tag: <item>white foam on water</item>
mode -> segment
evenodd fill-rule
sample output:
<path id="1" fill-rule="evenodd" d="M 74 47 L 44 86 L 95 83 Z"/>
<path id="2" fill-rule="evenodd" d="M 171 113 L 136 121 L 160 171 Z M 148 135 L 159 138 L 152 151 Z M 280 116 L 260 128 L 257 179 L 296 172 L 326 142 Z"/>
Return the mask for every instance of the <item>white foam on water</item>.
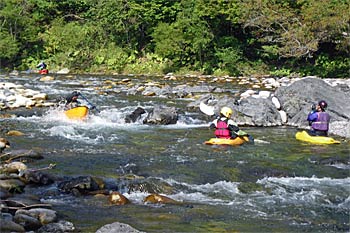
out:
<path id="1" fill-rule="evenodd" d="M 312 178 L 304 177 L 287 177 L 281 178 L 271 177 L 267 177 L 256 182 L 263 185 L 266 187 L 271 188 L 273 194 L 272 198 L 280 203 L 291 204 L 299 204 L 315 206 L 319 205 L 331 208 L 349 207 L 350 183 L 350 177 L 341 179 L 335 179 L 326 177 L 324 178 L 310 177 Z"/>

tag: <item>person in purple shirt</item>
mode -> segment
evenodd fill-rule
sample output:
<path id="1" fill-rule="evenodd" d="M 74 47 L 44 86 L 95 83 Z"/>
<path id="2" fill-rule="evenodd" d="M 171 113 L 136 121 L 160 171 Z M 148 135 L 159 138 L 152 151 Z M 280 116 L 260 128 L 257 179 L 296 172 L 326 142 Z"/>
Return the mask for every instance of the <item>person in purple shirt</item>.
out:
<path id="1" fill-rule="evenodd" d="M 330 115 L 326 112 L 325 111 L 328 105 L 325 100 L 320 100 L 317 105 L 312 107 L 312 111 L 308 114 L 307 120 L 309 121 L 309 124 L 312 128 L 308 131 L 309 135 L 314 136 L 328 136 L 328 132 L 330 119 Z"/>

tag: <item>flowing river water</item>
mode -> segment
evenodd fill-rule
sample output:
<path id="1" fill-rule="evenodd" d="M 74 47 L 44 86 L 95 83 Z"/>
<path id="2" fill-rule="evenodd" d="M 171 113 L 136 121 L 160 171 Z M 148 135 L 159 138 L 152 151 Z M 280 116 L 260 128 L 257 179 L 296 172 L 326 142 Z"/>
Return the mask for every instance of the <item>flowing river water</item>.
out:
<path id="1" fill-rule="evenodd" d="M 118 190 L 131 200 L 131 204 L 123 206 L 110 206 L 105 198 L 90 196 L 75 197 L 70 195 L 46 196 L 42 201 L 51 204 L 66 220 L 70 221 L 83 232 L 94 232 L 103 225 L 118 221 L 129 224 L 137 229 L 148 232 L 349 232 L 350 186 L 349 164 L 341 161 L 347 161 L 350 153 L 348 141 L 344 141 L 339 145 L 313 145 L 295 140 L 296 127 L 242 127 L 255 138 L 255 144 L 247 144 L 237 147 L 209 146 L 202 143 L 214 134 L 207 128 L 211 119 L 197 111 L 188 111 L 185 106 L 192 100 L 184 99 L 170 99 L 137 95 L 128 95 L 117 87 L 112 87 L 103 92 L 98 88 L 107 84 L 106 80 L 119 81 L 126 77 L 114 76 L 80 76 L 58 75 L 53 82 L 39 82 L 39 76 L 20 75 L 10 78 L 0 77 L 0 81 L 21 84 L 28 88 L 47 93 L 52 99 L 67 95 L 74 90 L 78 90 L 100 109 L 100 114 L 93 114 L 85 122 L 74 122 L 66 120 L 61 112 L 54 108 L 40 108 L 29 110 L 13 110 L 21 113 L 15 118 L 1 119 L 1 124 L 9 129 L 22 131 L 26 135 L 21 137 L 7 137 L 10 141 L 13 149 L 31 149 L 40 150 L 45 159 L 28 164 L 33 167 L 42 167 L 52 163 L 56 163 L 56 168 L 47 172 L 63 176 L 73 176 L 90 175 L 103 178 L 106 182 L 115 183 Z M 125 124 L 124 118 L 138 107 L 150 109 L 156 104 L 174 106 L 182 110 L 177 124 L 164 126 L 143 125 L 141 121 Z M 150 193 L 134 190 L 128 190 L 126 184 L 142 178 L 162 190 L 167 189 L 166 196 L 184 203 L 183 205 L 162 205 L 144 204 L 142 200 Z M 149 82 L 150 77 L 129 76 L 133 83 Z M 242 86 L 227 83 L 218 85 L 235 92 Z M 188 84 L 189 80 L 183 80 L 166 84 L 173 85 Z M 43 191 L 37 188 L 25 190 L 38 195 Z M 334 162 L 327 163 L 330 158 Z"/>

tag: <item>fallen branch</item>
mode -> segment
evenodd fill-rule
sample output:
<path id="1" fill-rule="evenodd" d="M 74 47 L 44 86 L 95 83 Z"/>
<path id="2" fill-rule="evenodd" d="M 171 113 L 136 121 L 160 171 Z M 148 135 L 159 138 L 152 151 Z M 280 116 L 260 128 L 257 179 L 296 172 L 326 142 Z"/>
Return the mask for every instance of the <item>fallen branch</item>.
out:
<path id="1" fill-rule="evenodd" d="M 33 169 L 20 170 L 19 172 L 19 176 L 21 177 L 27 172 L 35 172 L 39 171 L 52 169 L 55 168 L 56 164 L 49 164 L 49 166 L 43 168 Z"/>
<path id="2" fill-rule="evenodd" d="M 17 155 L 6 160 L 5 162 L 8 163 L 15 159 L 27 156 L 28 155 L 33 151 L 31 150 L 28 151 L 28 152 L 21 154 Z"/>
<path id="3" fill-rule="evenodd" d="M 11 202 L 15 203 L 19 205 L 22 205 L 22 207 L 13 207 L 9 206 L 5 208 L 12 209 L 17 209 L 15 210 L 22 209 L 28 209 L 42 207 L 52 207 L 52 205 L 50 204 L 39 204 L 27 205 L 18 201 L 10 200 L 0 200 L 0 202 Z"/>
<path id="4" fill-rule="evenodd" d="M 8 153 L 5 153 L 5 154 L 0 155 L 0 159 L 1 159 L 12 154 Z"/>
<path id="5" fill-rule="evenodd" d="M 28 169 L 25 171 L 33 172 L 45 170 L 49 170 L 50 169 L 55 168 L 56 164 L 49 164 L 49 166 L 43 168 L 33 169 Z"/>

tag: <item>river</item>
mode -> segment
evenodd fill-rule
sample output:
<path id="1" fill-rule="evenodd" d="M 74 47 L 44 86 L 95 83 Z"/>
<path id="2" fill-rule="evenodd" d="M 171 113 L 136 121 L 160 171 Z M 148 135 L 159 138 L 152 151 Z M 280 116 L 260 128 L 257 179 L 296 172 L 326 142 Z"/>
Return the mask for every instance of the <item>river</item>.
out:
<path id="1" fill-rule="evenodd" d="M 80 90 L 101 112 L 93 114 L 84 122 L 67 121 L 55 107 L 6 111 L 17 113 L 17 117 L 1 119 L 2 126 L 12 130 L 18 130 L 26 134 L 21 137 L 8 137 L 13 149 L 33 149 L 41 151 L 45 159 L 28 164 L 33 167 L 43 167 L 55 162 L 56 168 L 48 172 L 56 175 L 67 176 L 91 175 L 103 178 L 107 182 L 116 184 L 116 188 L 131 200 L 131 204 L 123 206 L 110 206 L 106 199 L 92 196 L 75 197 L 67 194 L 47 196 L 41 201 L 51 204 L 67 220 L 73 222 L 75 226 L 83 232 L 93 232 L 102 226 L 114 222 L 124 222 L 144 232 L 349 232 L 350 188 L 349 164 L 340 161 L 348 161 L 350 151 L 348 142 L 343 142 L 339 145 L 313 145 L 295 140 L 296 127 L 242 127 L 255 138 L 255 144 L 247 144 L 236 147 L 210 146 L 202 143 L 214 134 L 208 127 L 210 119 L 198 111 L 190 111 L 185 108 L 190 99 L 170 99 L 137 95 L 128 95 L 120 85 L 104 88 L 110 81 L 119 82 L 127 77 L 133 83 L 145 83 L 151 80 L 171 85 L 188 84 L 193 81 L 186 79 L 172 82 L 149 77 L 127 76 L 67 75 L 56 75 L 54 81 L 44 82 L 39 81 L 40 76 L 32 75 L 22 75 L 10 77 L 2 74 L 0 81 L 21 84 L 28 88 L 47 93 L 51 100 L 66 95 L 75 90 Z M 143 125 L 141 121 L 128 124 L 124 123 L 124 118 L 139 106 L 149 111 L 155 104 L 174 106 L 182 110 L 177 124 L 164 126 Z M 164 195 L 184 203 L 183 205 L 159 205 L 145 204 L 141 201 L 150 193 L 127 189 L 127 184 L 141 178 L 156 187 L 170 190 Z M 238 91 L 241 86 L 227 83 L 218 85 L 233 92 Z M 39 195 L 43 188 L 28 188 L 27 192 Z M 134 180 L 126 179 L 126 175 L 133 176 Z M 327 163 L 330 158 L 337 162 Z"/>

